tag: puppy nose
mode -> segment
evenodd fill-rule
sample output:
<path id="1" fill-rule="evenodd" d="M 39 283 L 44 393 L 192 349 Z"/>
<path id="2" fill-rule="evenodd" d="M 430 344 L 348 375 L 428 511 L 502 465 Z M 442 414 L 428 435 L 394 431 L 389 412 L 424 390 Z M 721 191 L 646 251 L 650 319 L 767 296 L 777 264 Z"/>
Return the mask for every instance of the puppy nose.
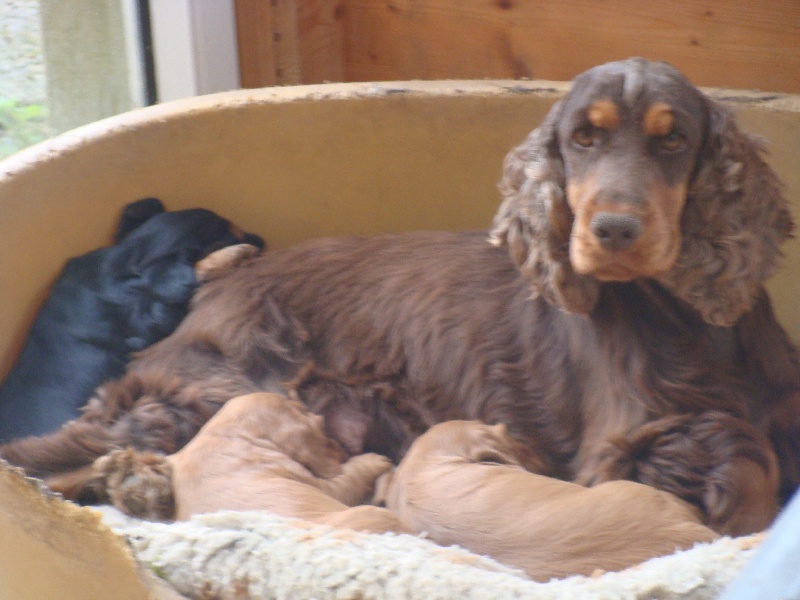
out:
<path id="1" fill-rule="evenodd" d="M 602 247 L 608 250 L 623 250 L 631 246 L 640 235 L 643 227 L 640 219 L 634 215 L 605 212 L 600 212 L 593 217 L 590 224 L 591 231 L 596 237 Z"/>

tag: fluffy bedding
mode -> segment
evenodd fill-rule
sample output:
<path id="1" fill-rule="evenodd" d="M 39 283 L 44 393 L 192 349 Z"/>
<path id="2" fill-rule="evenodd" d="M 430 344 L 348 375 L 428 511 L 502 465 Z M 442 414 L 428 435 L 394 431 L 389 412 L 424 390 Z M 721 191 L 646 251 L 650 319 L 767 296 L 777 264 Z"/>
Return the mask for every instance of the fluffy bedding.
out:
<path id="1" fill-rule="evenodd" d="M 377 535 L 352 532 L 256 512 L 224 512 L 197 516 L 189 521 L 166 524 L 132 519 L 109 507 L 100 508 L 104 521 L 127 540 L 138 559 L 182 594 L 192 598 L 218 598 L 222 600 L 277 599 L 489 599 L 524 598 L 534 600 L 569 598 L 575 600 L 616 600 L 675 599 L 698 600 L 717 598 L 749 559 L 764 534 L 735 538 L 725 538 L 651 561 L 619 573 L 599 573 L 591 577 L 576 577 L 544 583 L 531 582 L 522 572 L 455 547 L 441 548 L 423 538 L 406 535 Z"/>

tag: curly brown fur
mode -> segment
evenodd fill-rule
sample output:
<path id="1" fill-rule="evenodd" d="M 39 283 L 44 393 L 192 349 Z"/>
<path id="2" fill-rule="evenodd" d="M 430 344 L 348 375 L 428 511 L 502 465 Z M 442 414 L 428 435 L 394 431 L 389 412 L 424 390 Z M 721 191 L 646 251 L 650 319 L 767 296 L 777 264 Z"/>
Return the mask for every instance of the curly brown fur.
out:
<path id="1" fill-rule="evenodd" d="M 475 421 L 451 421 L 435 425 L 416 440 L 396 470 L 381 480 L 380 497 L 389 509 L 411 528 L 426 532 L 429 539 L 443 545 L 457 545 L 523 569 L 530 577 L 542 581 L 579 574 L 588 575 L 597 570 L 620 570 L 652 558 L 716 539 L 716 533 L 700 524 L 698 510 L 670 494 L 636 483 L 616 480 L 589 488 L 524 471 L 516 458 L 504 425 L 489 426 Z"/>
<path id="2" fill-rule="evenodd" d="M 257 257 L 203 286 L 193 300 L 193 309 L 174 334 L 137 356 L 124 379 L 109 385 L 94 403 L 108 403 L 107 411 L 91 408 L 81 419 L 51 437 L 0 447 L 0 455 L 38 475 L 53 476 L 80 470 L 115 447 L 173 453 L 230 397 L 257 391 L 291 392 L 325 418 L 327 433 L 353 455 L 376 450 L 398 462 L 415 437 L 437 422 L 457 418 L 504 424 L 535 460 L 537 472 L 586 483 L 602 475 L 609 441 L 628 438 L 648 422 L 675 415 L 717 411 L 747 421 L 768 437 L 778 453 L 782 494 L 790 493 L 799 485 L 800 365 L 796 349 L 778 323 L 762 285 L 779 257 L 778 246 L 791 229 L 787 203 L 752 139 L 741 134 L 728 114 L 667 65 L 635 59 L 601 66 L 582 75 L 529 139 L 508 154 L 501 190 L 505 197 L 489 237 L 486 232 L 424 232 L 312 241 Z M 722 497 L 698 503 L 712 515 L 751 512 L 746 491 L 724 488 Z M 684 492 L 689 501 L 698 499 L 690 485 Z"/>
<path id="3" fill-rule="evenodd" d="M 623 439 L 610 439 L 608 462 L 593 483 L 624 478 L 641 482 L 688 499 L 703 509 L 709 526 L 722 533 L 732 535 L 765 529 L 777 513 L 778 472 L 776 459 L 768 439 L 749 423 L 725 413 L 712 411 L 699 414 L 676 415 L 649 422 Z"/>

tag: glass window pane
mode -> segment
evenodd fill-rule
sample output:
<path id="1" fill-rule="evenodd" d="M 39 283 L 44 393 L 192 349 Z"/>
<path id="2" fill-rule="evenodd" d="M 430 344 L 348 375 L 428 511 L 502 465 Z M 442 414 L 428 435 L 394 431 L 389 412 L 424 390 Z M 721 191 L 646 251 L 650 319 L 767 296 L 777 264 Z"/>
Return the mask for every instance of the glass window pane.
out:
<path id="1" fill-rule="evenodd" d="M 143 105 L 145 96 L 141 63 L 141 50 L 137 0 L 3 0 L 0 4 L 0 109 L 0 158 L 57 133 Z"/>

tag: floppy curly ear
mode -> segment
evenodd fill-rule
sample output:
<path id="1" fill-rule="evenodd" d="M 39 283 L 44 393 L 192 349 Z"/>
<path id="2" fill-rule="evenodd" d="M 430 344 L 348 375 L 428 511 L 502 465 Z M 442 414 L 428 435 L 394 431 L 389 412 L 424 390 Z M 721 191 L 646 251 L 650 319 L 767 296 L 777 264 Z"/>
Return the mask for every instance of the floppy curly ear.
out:
<path id="1" fill-rule="evenodd" d="M 506 156 L 499 188 L 504 199 L 494 219 L 489 240 L 496 246 L 507 245 L 511 257 L 531 286 L 535 296 L 542 296 L 552 303 L 570 312 L 587 313 L 593 309 L 599 296 L 599 283 L 592 278 L 574 273 L 569 258 L 569 243 L 574 216 L 566 201 L 564 166 L 558 147 L 556 128 L 562 113 L 562 102 L 558 102 L 552 108 L 540 126 Z"/>
<path id="2" fill-rule="evenodd" d="M 732 325 L 751 308 L 762 284 L 774 271 L 781 256 L 780 244 L 792 235 L 793 223 L 780 181 L 762 157 L 763 148 L 759 142 L 739 130 L 730 111 L 718 103 L 708 100 L 708 128 L 706 141 L 698 159 L 699 168 L 688 191 L 682 222 L 682 246 L 675 266 L 659 279 L 671 292 L 697 309 L 708 323 L 720 326 Z"/>

